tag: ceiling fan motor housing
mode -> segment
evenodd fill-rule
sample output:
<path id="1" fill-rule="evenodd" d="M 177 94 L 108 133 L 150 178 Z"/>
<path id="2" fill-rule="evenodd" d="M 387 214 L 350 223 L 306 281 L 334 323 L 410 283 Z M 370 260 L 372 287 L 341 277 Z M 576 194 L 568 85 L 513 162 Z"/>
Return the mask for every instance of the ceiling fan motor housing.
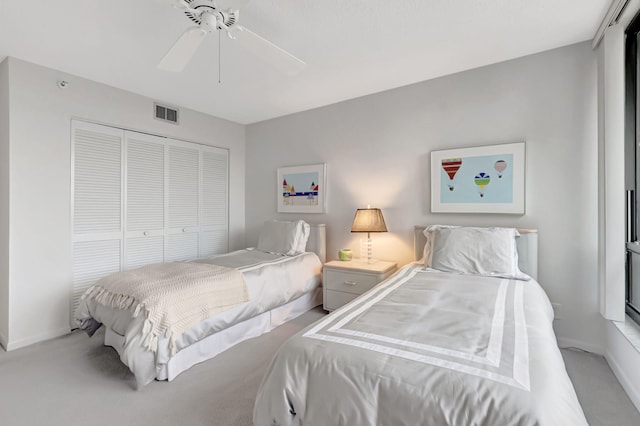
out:
<path id="1" fill-rule="evenodd" d="M 236 24 L 239 16 L 239 11 L 230 9 L 224 10 L 219 9 L 217 5 L 211 0 L 185 0 L 188 4 L 190 9 L 184 12 L 188 18 L 197 24 L 203 26 L 209 31 L 216 29 L 222 29 L 216 24 L 219 22 L 228 28 Z M 197 11 L 198 13 L 191 12 L 193 10 Z"/>

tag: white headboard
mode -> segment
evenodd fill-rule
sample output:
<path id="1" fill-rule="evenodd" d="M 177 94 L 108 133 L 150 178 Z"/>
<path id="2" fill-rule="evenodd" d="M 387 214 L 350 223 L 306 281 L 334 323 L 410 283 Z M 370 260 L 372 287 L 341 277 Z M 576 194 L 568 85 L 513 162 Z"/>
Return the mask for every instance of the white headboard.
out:
<path id="1" fill-rule="evenodd" d="M 533 278 L 537 280 L 538 270 L 538 261 L 537 257 L 538 247 L 538 234 L 536 229 L 518 229 L 520 237 L 516 239 L 519 263 L 519 269 Z M 426 238 L 423 232 L 426 226 L 414 226 L 414 251 L 415 259 L 418 260 L 423 257 L 424 247 L 426 243 Z"/>
<path id="2" fill-rule="evenodd" d="M 309 238 L 307 242 L 307 251 L 313 252 L 317 254 L 323 264 L 326 262 L 326 229 L 325 224 L 310 224 L 310 233 Z"/>

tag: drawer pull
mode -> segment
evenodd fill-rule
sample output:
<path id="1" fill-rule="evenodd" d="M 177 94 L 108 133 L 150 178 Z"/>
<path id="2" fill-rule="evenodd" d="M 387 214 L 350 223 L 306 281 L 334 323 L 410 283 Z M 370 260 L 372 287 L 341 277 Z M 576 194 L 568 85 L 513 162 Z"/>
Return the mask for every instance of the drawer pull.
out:
<path id="1" fill-rule="evenodd" d="M 357 283 L 353 281 L 344 281 L 344 284 L 347 285 L 351 286 L 355 286 Z"/>

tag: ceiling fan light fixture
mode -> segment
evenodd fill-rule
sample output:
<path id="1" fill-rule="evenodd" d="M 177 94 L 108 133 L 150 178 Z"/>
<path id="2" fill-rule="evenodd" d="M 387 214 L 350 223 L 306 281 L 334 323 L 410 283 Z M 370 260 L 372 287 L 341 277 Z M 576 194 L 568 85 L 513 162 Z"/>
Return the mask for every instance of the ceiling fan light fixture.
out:
<path id="1" fill-rule="evenodd" d="M 209 12 L 205 12 L 201 14 L 200 19 L 201 20 L 200 27 L 206 32 L 210 32 L 218 29 L 218 17 L 213 14 L 214 13 Z"/>
<path id="2" fill-rule="evenodd" d="M 218 3 L 211 0 L 178 0 L 175 7 L 183 11 L 186 16 L 199 26 L 187 29 L 163 58 L 158 66 L 161 69 L 169 71 L 182 71 L 195 54 L 205 35 L 216 30 L 225 30 L 230 37 L 255 56 L 265 61 L 281 71 L 289 75 L 296 75 L 307 65 L 295 56 L 267 40 L 243 27 L 237 25 L 239 18 L 239 11 L 232 9 L 222 9 L 218 7 Z"/>

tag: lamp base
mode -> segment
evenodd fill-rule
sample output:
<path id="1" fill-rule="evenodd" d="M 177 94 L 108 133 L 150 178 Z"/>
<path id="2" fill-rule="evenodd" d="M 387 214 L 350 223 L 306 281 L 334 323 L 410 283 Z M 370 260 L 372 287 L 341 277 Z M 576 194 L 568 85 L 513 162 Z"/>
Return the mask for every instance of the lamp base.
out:
<path id="1" fill-rule="evenodd" d="M 374 263 L 377 261 L 373 258 L 372 241 L 371 237 L 366 239 L 360 239 L 360 258 L 362 262 L 370 263 Z"/>

